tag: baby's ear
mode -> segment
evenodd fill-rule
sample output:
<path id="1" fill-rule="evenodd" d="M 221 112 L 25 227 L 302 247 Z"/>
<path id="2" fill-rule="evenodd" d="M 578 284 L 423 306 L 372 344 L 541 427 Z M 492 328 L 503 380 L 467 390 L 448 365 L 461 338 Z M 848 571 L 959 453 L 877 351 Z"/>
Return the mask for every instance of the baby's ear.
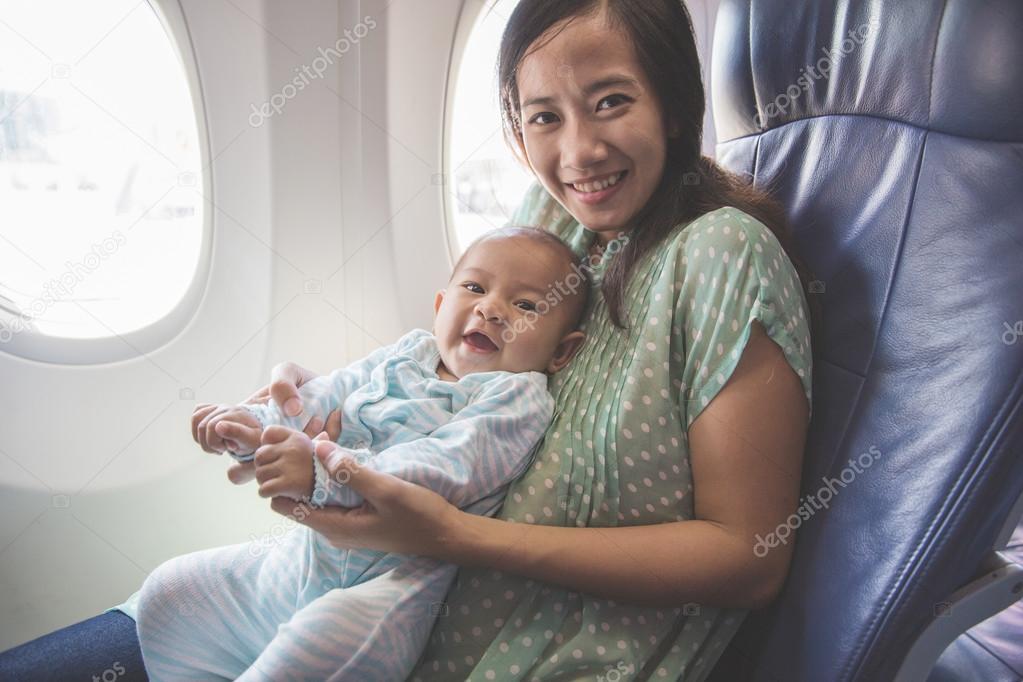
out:
<path id="1" fill-rule="evenodd" d="M 445 290 L 442 289 L 437 291 L 435 298 L 435 305 L 434 303 L 435 310 L 435 314 L 437 314 L 442 303 L 444 298 Z"/>
<path id="2" fill-rule="evenodd" d="M 559 343 L 547 367 L 547 373 L 552 375 L 567 365 L 582 346 L 586 337 L 584 333 L 580 331 L 573 331 L 566 335 Z"/>

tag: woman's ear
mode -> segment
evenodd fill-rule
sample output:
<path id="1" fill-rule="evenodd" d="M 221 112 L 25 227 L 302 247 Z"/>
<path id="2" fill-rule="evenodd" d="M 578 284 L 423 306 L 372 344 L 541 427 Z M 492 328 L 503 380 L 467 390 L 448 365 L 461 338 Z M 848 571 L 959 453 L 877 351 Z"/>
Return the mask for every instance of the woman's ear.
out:
<path id="1" fill-rule="evenodd" d="M 581 347 L 586 337 L 584 333 L 580 331 L 573 331 L 561 339 L 546 369 L 548 374 L 554 374 L 568 364 Z"/>

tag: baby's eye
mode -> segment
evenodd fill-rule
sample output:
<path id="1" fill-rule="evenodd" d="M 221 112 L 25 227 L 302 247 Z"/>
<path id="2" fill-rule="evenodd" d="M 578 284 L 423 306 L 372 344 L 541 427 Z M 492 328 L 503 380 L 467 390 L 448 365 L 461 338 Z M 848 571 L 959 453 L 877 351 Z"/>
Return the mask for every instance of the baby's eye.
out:
<path id="1" fill-rule="evenodd" d="M 521 310 L 527 311 L 535 311 L 536 309 L 535 304 L 529 301 L 521 301 L 516 304 Z"/>
<path id="2" fill-rule="evenodd" d="M 474 282 L 467 282 L 461 286 L 474 293 L 483 294 L 485 292 L 481 286 Z"/>
<path id="3" fill-rule="evenodd" d="M 540 117 L 550 116 L 556 118 L 554 114 L 550 112 L 540 112 L 534 116 L 528 121 L 531 123 L 536 123 L 539 125 L 547 125 L 554 121 L 547 122 L 547 123 L 539 121 Z"/>
<path id="4" fill-rule="evenodd" d="M 604 98 L 599 101 L 597 109 L 599 110 L 603 107 L 600 106 L 605 102 L 611 101 L 618 100 L 625 102 L 631 101 L 629 97 L 619 94 L 615 94 Z"/>

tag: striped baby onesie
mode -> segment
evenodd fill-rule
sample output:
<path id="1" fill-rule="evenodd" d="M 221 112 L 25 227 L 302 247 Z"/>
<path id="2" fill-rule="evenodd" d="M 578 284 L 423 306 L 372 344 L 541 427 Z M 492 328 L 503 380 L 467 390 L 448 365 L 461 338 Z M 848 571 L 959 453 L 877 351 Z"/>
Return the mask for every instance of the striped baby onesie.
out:
<path id="1" fill-rule="evenodd" d="M 289 520 L 289 532 L 246 543 L 192 553 L 163 563 L 148 577 L 139 593 L 117 608 L 136 618 L 145 666 L 152 680 L 403 680 L 418 658 L 437 616 L 444 614 L 444 598 L 457 566 L 422 557 L 335 548 L 313 530 Z M 415 329 L 398 341 L 345 368 L 306 383 L 300 390 L 305 410 L 300 418 L 287 418 L 276 405 L 250 406 L 265 427 L 275 423 L 301 429 L 313 414 L 324 418 L 336 407 L 342 408 L 342 432 L 337 444 L 370 467 L 431 488 L 467 512 L 493 516 L 500 507 L 508 485 L 526 470 L 553 414 L 553 402 L 544 373 L 480 372 L 447 383 L 435 373 L 440 357 L 433 334 Z M 363 500 L 349 487 L 328 479 L 318 462 L 314 503 L 355 507 Z"/>

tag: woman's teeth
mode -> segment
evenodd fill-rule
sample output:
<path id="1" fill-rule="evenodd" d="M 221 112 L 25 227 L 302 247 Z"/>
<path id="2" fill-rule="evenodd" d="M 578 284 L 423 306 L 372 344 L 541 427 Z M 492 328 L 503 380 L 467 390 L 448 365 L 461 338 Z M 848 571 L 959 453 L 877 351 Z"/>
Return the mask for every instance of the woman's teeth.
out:
<path id="1" fill-rule="evenodd" d="M 618 183 L 624 174 L 624 172 L 621 172 L 603 181 L 593 182 L 581 184 L 572 184 L 573 188 L 584 193 L 591 193 L 601 191 Z"/>

